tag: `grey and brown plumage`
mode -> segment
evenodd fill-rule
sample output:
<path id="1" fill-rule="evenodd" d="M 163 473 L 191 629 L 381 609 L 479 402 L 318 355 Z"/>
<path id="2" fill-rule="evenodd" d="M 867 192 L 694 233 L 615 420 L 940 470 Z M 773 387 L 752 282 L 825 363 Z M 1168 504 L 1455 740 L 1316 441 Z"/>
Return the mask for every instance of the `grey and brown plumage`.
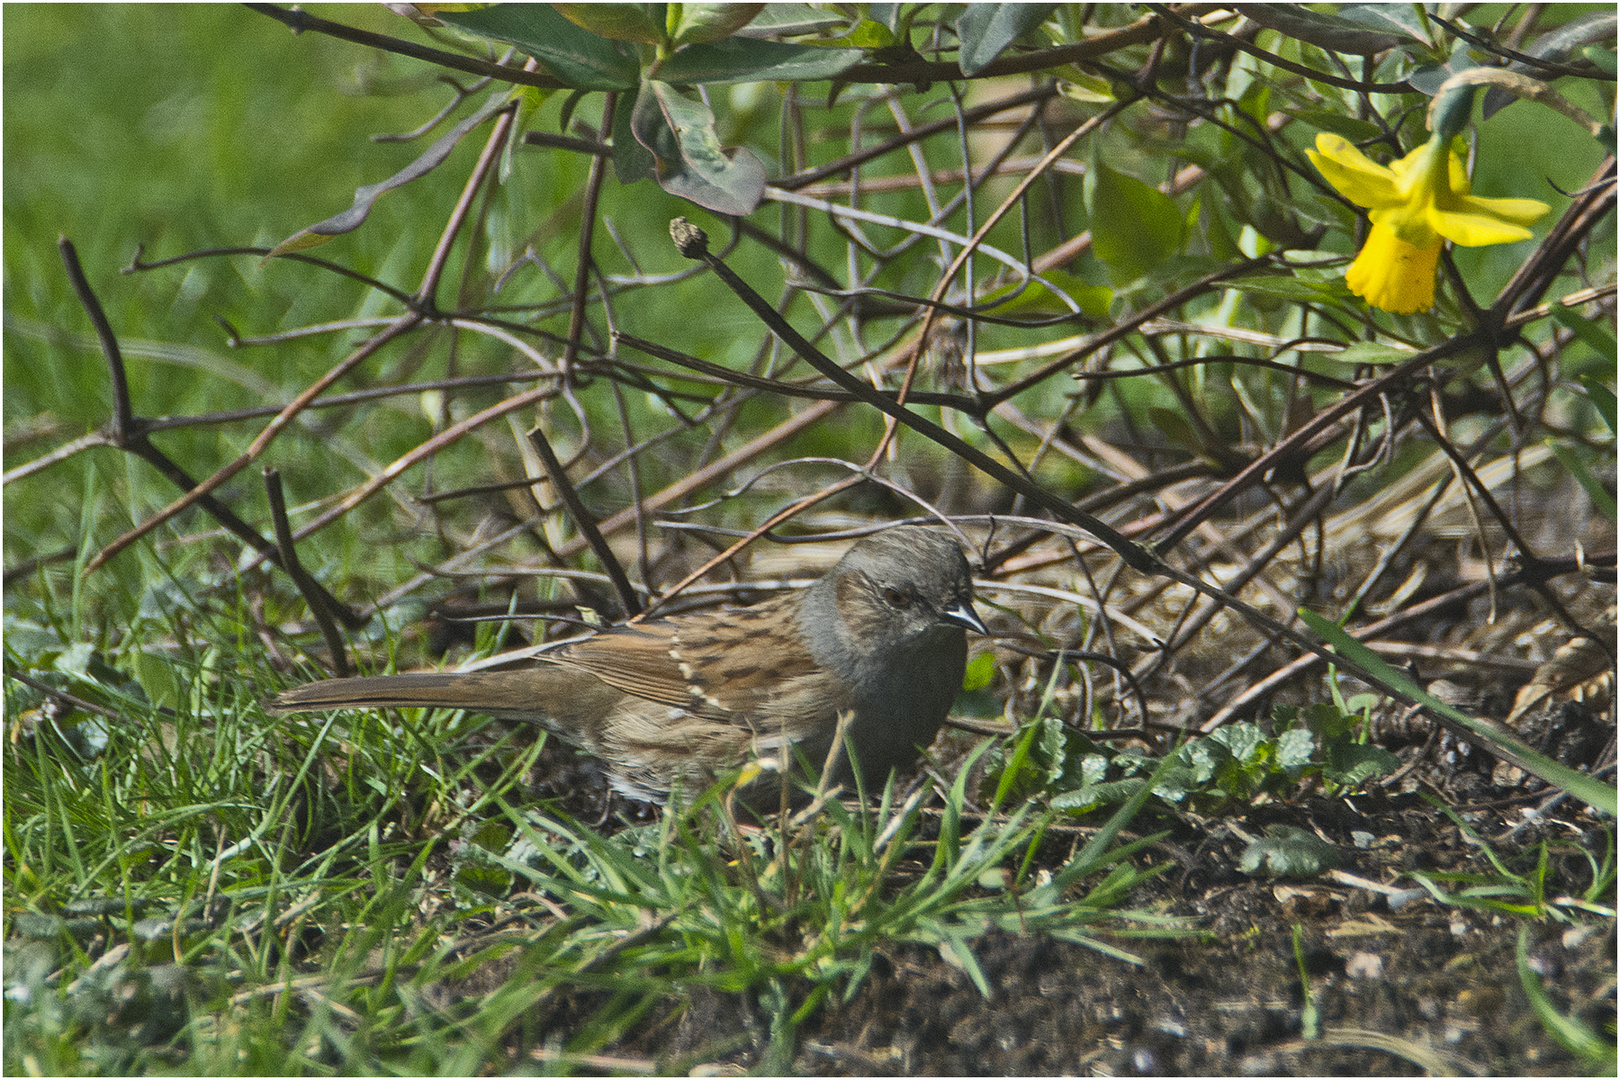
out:
<path id="1" fill-rule="evenodd" d="M 776 763 L 795 746 L 818 767 L 829 755 L 841 713 L 851 714 L 845 735 L 853 743 L 867 791 L 880 790 L 890 771 L 911 764 L 940 728 L 961 685 L 966 659 L 964 628 L 987 633 L 972 605 L 972 578 L 959 546 L 940 532 L 903 525 L 859 540 L 829 572 L 808 589 L 747 608 L 677 616 L 620 626 L 545 654 L 546 663 L 515 670 L 401 675 L 327 680 L 286 691 L 269 704 L 276 713 L 350 707 L 459 707 L 502 718 L 535 722 L 606 763 L 613 786 L 632 797 L 662 801 L 676 784 L 691 793 L 752 758 Z M 842 756 L 833 780 L 853 776 Z"/>

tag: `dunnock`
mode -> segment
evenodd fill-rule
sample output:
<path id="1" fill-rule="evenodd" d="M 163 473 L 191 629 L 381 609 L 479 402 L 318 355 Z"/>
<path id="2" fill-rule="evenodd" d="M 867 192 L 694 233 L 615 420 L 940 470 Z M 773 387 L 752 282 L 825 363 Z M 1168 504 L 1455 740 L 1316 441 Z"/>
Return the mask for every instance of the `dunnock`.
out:
<path id="1" fill-rule="evenodd" d="M 908 765 L 933 740 L 962 684 L 966 653 L 965 628 L 988 633 L 973 607 L 970 568 L 955 541 L 918 526 L 898 526 L 860 540 L 811 588 L 748 608 L 678 616 L 617 627 L 544 655 L 552 664 L 508 671 L 398 675 L 321 681 L 281 693 L 268 706 L 276 712 L 352 707 L 445 707 L 534 722 L 606 762 L 614 788 L 634 798 L 663 802 L 674 785 L 695 794 L 719 772 L 740 767 L 753 756 L 769 767 L 791 757 L 795 746 L 818 768 L 827 760 L 842 712 L 853 714 L 846 727 L 867 792 L 881 790 L 891 769 Z M 831 781 L 851 778 L 846 755 L 840 754 Z"/>

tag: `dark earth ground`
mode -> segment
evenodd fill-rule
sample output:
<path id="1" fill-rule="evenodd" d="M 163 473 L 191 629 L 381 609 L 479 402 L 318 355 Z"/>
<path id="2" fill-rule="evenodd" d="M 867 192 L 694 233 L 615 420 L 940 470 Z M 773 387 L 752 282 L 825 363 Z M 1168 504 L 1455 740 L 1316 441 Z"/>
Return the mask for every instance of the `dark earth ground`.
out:
<path id="1" fill-rule="evenodd" d="M 1616 939 L 1613 919 L 1535 920 L 1411 896 L 1392 910 L 1386 895 L 1333 876 L 1290 882 L 1251 878 L 1237 868 L 1247 840 L 1280 823 L 1301 827 L 1332 843 L 1342 856 L 1340 871 L 1374 883 L 1414 887 L 1404 870 L 1496 874 L 1485 850 L 1436 805 L 1449 806 L 1516 873 L 1533 873 L 1542 840 L 1548 845 L 1547 897 L 1579 896 L 1593 876 L 1582 847 L 1599 862 L 1614 848 L 1612 830 L 1573 800 L 1559 800 L 1526 825 L 1526 814 L 1549 802 L 1547 790 L 1442 737 L 1402 756 L 1424 755 L 1400 791 L 1230 807 L 1209 818 L 1161 806 L 1136 821 L 1138 832 L 1171 830 L 1140 862 L 1172 866 L 1129 897 L 1131 908 L 1192 917 L 1199 933 L 1180 939 L 1107 938 L 1144 961 L 1140 968 L 1075 943 L 995 932 L 973 946 L 993 991 L 987 1001 L 964 973 L 931 949 L 899 945 L 884 951 L 853 999 L 821 1007 L 773 1057 L 769 1016 L 754 998 L 703 990 L 661 1004 L 596 1060 L 604 1071 L 858 1075 L 1162 1075 L 1166 1074 L 1561 1075 L 1583 1068 L 1540 1024 L 1522 987 L 1515 957 L 1520 927 L 1528 927 L 1528 962 L 1558 1010 L 1612 1040 L 1616 1014 Z M 580 990 L 549 1000 L 507 1043 L 511 1069 L 531 1070 L 607 1001 L 606 992 Z M 1566 706 L 1545 716 L 1544 732 L 1580 742 L 1612 737 L 1612 727 Z M 509 972 L 497 962 L 460 987 L 474 993 L 497 986 Z M 1047 844 L 1038 861 L 1060 866 L 1076 837 Z M 1307 1037 L 1302 955 L 1316 1015 L 1315 1037 Z"/>

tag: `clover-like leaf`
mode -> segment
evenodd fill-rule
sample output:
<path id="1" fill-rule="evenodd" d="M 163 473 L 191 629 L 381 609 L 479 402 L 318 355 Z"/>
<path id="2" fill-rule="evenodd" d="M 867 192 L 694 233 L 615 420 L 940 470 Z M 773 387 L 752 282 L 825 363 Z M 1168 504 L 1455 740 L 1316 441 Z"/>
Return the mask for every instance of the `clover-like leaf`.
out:
<path id="1" fill-rule="evenodd" d="M 1239 869 L 1246 874 L 1263 874 L 1270 877 L 1303 878 L 1316 876 L 1339 865 L 1338 850 L 1307 830 L 1295 826 L 1279 824 L 1267 827 L 1267 837 L 1254 840 L 1247 846 L 1240 859 Z"/>

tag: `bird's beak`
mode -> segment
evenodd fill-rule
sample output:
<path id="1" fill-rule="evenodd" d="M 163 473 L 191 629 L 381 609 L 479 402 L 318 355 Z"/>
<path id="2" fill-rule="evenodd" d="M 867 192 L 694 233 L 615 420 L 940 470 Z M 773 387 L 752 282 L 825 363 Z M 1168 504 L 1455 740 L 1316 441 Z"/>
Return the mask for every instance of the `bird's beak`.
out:
<path id="1" fill-rule="evenodd" d="M 955 624 L 970 629 L 979 634 L 988 636 L 990 632 L 972 606 L 969 601 L 959 601 L 945 608 L 941 613 L 943 622 Z"/>

